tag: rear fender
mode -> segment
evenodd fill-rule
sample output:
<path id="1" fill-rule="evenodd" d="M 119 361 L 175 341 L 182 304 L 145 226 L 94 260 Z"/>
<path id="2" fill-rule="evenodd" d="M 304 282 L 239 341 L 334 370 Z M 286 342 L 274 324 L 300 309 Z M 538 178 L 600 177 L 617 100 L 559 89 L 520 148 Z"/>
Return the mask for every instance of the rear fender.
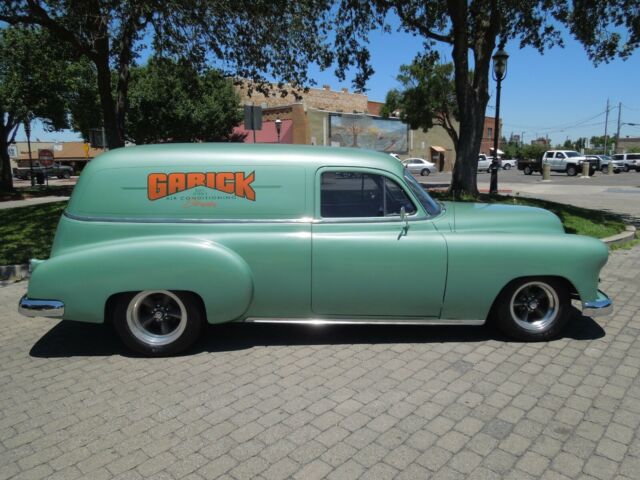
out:
<path id="1" fill-rule="evenodd" d="M 65 319 L 99 323 L 103 322 L 106 301 L 111 296 L 119 292 L 162 289 L 190 291 L 201 296 L 209 323 L 220 323 L 230 321 L 241 316 L 249 308 L 253 295 L 253 278 L 249 267 L 241 257 L 224 246 L 206 240 L 169 237 L 138 238 L 134 241 L 124 240 L 94 244 L 87 248 L 77 249 L 53 257 L 39 264 L 32 274 L 28 294 L 30 298 L 62 300 L 65 305 Z"/>

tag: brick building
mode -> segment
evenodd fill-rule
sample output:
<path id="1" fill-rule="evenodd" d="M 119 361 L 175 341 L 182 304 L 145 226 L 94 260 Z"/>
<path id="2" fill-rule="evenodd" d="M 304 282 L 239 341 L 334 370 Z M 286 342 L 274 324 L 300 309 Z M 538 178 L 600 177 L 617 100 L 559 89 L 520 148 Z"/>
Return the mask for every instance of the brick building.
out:
<path id="1" fill-rule="evenodd" d="M 626 137 L 622 138 L 619 138 L 615 149 L 615 153 L 625 153 L 632 149 L 640 149 L 640 137 Z"/>
<path id="2" fill-rule="evenodd" d="M 436 126 L 426 132 L 411 129 L 397 118 L 383 119 L 379 114 L 384 103 L 370 100 L 364 93 L 350 92 L 345 88 L 334 92 L 327 84 L 319 89 L 298 90 L 295 95 L 291 89 L 284 97 L 275 90 L 270 96 L 254 91 L 249 95 L 248 83 L 236 87 L 242 103 L 263 106 L 263 129 L 255 132 L 256 141 L 262 143 L 274 143 L 278 141 L 275 125 L 275 119 L 281 119 L 280 143 L 286 143 L 331 146 L 352 146 L 399 154 L 401 158 L 418 157 L 429 159 L 438 165 L 440 170 L 451 170 L 455 161 L 456 153 L 451 140 L 443 127 Z M 486 117 L 482 146 L 488 151 L 493 145 L 494 118 Z M 246 134 L 244 142 L 253 143 L 253 132 L 247 131 L 240 124 L 233 133 Z"/>

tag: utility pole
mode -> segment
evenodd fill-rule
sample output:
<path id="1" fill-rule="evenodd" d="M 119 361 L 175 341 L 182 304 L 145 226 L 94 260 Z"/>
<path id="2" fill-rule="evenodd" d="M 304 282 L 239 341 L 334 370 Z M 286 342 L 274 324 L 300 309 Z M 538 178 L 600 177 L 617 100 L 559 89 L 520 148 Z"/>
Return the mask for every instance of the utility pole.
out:
<path id="1" fill-rule="evenodd" d="M 607 136 L 608 126 L 609 106 L 609 99 L 607 99 L 606 112 L 605 126 L 604 141 L 604 149 L 603 154 L 606 155 L 607 153 Z"/>
<path id="2" fill-rule="evenodd" d="M 617 127 L 615 145 L 613 153 L 615 154 L 619 144 L 619 140 L 621 123 L 621 103 L 620 101 L 618 108 L 618 114 Z"/>

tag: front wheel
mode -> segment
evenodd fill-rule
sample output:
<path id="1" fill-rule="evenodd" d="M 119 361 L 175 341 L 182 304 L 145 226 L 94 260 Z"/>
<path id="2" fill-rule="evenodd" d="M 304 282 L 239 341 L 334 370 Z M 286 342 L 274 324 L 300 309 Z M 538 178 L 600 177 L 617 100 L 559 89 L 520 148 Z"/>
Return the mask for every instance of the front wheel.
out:
<path id="1" fill-rule="evenodd" d="M 530 175 L 532 174 L 532 170 L 530 166 L 525 166 L 523 170 L 523 173 L 526 175 Z"/>
<path id="2" fill-rule="evenodd" d="M 504 164 L 506 165 L 502 168 L 505 170 L 510 170 L 511 166 L 510 164 Z"/>
<path id="3" fill-rule="evenodd" d="M 198 338 L 205 322 L 203 313 L 197 296 L 189 292 L 183 292 L 163 290 L 148 290 L 135 293 L 123 294 L 117 299 L 112 318 L 114 326 L 125 345 L 130 349 L 148 356 L 163 356 L 177 354 L 189 348 Z"/>
<path id="4" fill-rule="evenodd" d="M 421 171 L 421 175 L 424 176 L 428 176 L 430 175 L 430 171 L 428 169 L 424 169 Z"/>
<path id="5" fill-rule="evenodd" d="M 71 175 L 69 172 L 64 172 L 63 177 L 65 179 L 70 179 Z"/>
<path id="6" fill-rule="evenodd" d="M 498 326 L 503 333 L 512 338 L 523 341 L 545 341 L 557 337 L 565 326 L 569 318 L 570 304 L 569 293 L 563 281 L 553 278 L 541 277 L 532 279 L 519 279 L 510 283 L 499 296 L 494 310 Z"/>
<path id="7" fill-rule="evenodd" d="M 629 166 L 625 164 L 623 168 L 623 169 L 625 173 L 629 172 Z"/>
<path id="8" fill-rule="evenodd" d="M 567 167 L 566 172 L 568 176 L 576 176 L 577 174 L 577 170 L 575 166 L 571 165 Z"/>

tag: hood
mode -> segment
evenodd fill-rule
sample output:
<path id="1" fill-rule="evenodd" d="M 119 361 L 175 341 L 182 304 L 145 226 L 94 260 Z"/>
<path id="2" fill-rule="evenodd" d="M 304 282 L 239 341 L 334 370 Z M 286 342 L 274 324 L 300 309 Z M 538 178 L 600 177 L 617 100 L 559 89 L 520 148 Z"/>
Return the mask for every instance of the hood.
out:
<path id="1" fill-rule="evenodd" d="M 447 212 L 451 217 L 449 221 L 453 224 L 454 230 L 458 232 L 474 231 L 497 232 L 556 233 L 564 233 L 564 229 L 560 220 L 556 215 L 544 209 L 524 206 L 499 204 L 489 204 L 458 202 L 447 202 Z"/>

